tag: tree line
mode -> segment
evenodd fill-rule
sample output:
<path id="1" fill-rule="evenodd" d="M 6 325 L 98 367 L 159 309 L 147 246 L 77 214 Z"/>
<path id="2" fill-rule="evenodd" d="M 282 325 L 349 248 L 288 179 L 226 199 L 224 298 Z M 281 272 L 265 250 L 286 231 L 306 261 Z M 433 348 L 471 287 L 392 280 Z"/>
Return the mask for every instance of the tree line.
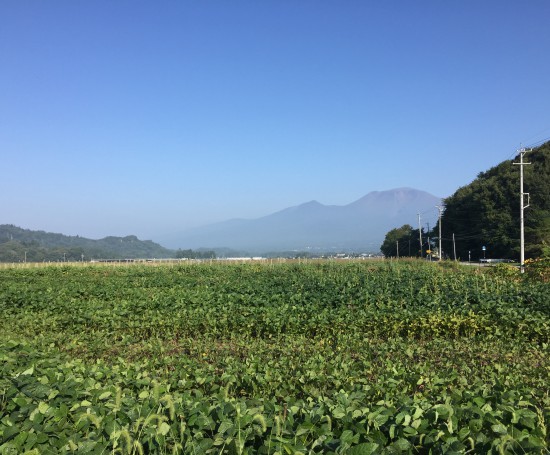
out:
<path id="1" fill-rule="evenodd" d="M 179 259 L 212 259 L 216 258 L 216 252 L 212 250 L 206 250 L 178 249 L 176 252 L 175 257 Z"/>
<path id="2" fill-rule="evenodd" d="M 485 172 L 481 172 L 473 182 L 460 188 L 453 195 L 443 200 L 445 208 L 441 218 L 443 258 L 454 258 L 455 248 L 457 259 L 466 260 L 470 257 L 473 261 L 483 257 L 498 258 L 519 259 L 520 249 L 520 215 L 519 166 L 512 164 L 519 161 L 519 155 L 512 160 L 506 160 Z M 526 161 L 532 163 L 524 168 L 524 192 L 529 194 L 529 206 L 525 211 L 525 253 L 527 258 L 550 256 L 550 142 L 547 142 L 526 154 Z M 399 245 L 399 256 L 421 256 L 419 231 L 408 224 L 388 232 L 381 247 L 382 253 L 387 256 L 397 257 L 397 245 Z M 427 249 L 436 250 L 439 242 L 439 220 L 431 231 L 422 231 L 423 243 L 422 253 L 425 257 Z M 408 249 L 408 245 L 415 240 L 415 248 Z M 428 236 L 432 241 L 431 245 L 426 244 Z"/>

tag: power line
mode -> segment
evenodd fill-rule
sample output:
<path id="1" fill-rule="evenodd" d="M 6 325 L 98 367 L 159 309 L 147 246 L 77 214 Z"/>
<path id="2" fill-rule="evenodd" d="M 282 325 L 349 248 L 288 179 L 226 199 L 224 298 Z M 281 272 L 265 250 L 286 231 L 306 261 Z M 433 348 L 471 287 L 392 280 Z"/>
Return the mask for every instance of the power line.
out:
<path id="1" fill-rule="evenodd" d="M 543 133 L 550 131 L 550 128 L 547 128 L 530 137 L 526 140 L 524 142 L 520 143 L 520 149 L 523 148 L 527 148 L 531 149 L 543 144 L 546 142 L 550 141 L 550 136 L 544 138 L 535 142 L 530 143 L 529 140 L 530 141 L 538 137 Z M 506 160 L 510 160 L 515 158 L 518 154 L 518 150 L 514 150 L 508 157 Z M 523 145 L 525 143 L 529 145 L 523 146 Z"/>
<path id="2" fill-rule="evenodd" d="M 533 135 L 524 141 L 526 142 L 530 141 L 540 136 L 544 133 L 548 133 L 546 132 L 550 131 L 550 127 L 546 128 Z"/>
<path id="3" fill-rule="evenodd" d="M 484 235 L 480 233 L 481 234 L 461 235 L 455 235 L 455 238 L 458 240 L 466 240 L 483 239 L 485 236 Z M 453 239 L 451 238 L 445 237 L 441 237 L 446 241 L 450 241 Z"/>
<path id="4" fill-rule="evenodd" d="M 528 147 L 529 148 L 533 148 L 543 144 L 544 143 L 548 141 L 550 141 L 550 137 L 546 137 L 546 138 L 534 143 L 529 144 Z"/>
<path id="5" fill-rule="evenodd" d="M 428 213 L 433 213 L 434 211 L 433 207 L 432 209 L 429 209 L 423 212 L 420 212 L 420 215 L 424 215 Z"/>

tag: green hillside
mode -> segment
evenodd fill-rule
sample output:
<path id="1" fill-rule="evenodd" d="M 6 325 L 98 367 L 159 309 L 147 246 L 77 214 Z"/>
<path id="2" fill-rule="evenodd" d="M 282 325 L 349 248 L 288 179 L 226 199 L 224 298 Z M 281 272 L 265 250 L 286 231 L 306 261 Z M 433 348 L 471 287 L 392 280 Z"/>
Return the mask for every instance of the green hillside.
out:
<path id="1" fill-rule="evenodd" d="M 13 225 L 0 225 L 0 262 L 23 262 L 25 258 L 29 262 L 56 261 L 75 261 L 97 259 L 122 259 L 145 258 L 168 258 L 176 256 L 176 252 L 165 248 L 160 245 L 149 240 L 139 240 L 136 236 L 116 237 L 111 236 L 96 240 L 81 237 L 23 229 Z"/>
<path id="2" fill-rule="evenodd" d="M 444 200 L 446 208 L 442 220 L 443 251 L 448 255 L 453 251 L 452 237 L 455 233 L 457 257 L 467 260 L 469 250 L 472 260 L 483 257 L 482 247 L 486 246 L 486 258 L 505 258 L 518 259 L 520 250 L 520 212 L 519 189 L 520 169 L 512 163 L 520 161 L 518 155 L 512 160 L 507 160 L 479 175 L 473 182 L 459 189 L 451 196 Z M 525 239 L 526 257 L 538 257 L 550 254 L 550 141 L 524 155 L 526 161 L 532 164 L 524 167 L 524 192 L 530 193 L 530 206 L 525 211 Z M 433 234 L 437 236 L 438 226 L 433 229 Z"/>

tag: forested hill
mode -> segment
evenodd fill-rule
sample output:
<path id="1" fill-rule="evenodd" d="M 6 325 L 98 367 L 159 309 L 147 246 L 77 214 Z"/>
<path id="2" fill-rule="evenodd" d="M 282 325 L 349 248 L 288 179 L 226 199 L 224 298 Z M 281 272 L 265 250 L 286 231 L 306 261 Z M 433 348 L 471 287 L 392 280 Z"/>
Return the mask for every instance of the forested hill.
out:
<path id="1" fill-rule="evenodd" d="M 149 240 L 139 240 L 136 236 L 116 237 L 107 237 L 97 240 L 89 239 L 78 236 L 69 236 L 61 234 L 29 230 L 11 225 L 0 225 L 0 262 L 21 262 L 25 259 L 30 262 L 55 261 L 75 261 L 97 259 L 159 258 L 175 257 L 176 252 L 165 248 L 160 245 Z"/>
<path id="2" fill-rule="evenodd" d="M 457 257 L 468 260 L 468 250 L 473 260 L 483 256 L 482 247 L 486 246 L 486 258 L 519 258 L 520 250 L 520 166 L 514 165 L 519 159 L 519 155 L 512 160 L 505 161 L 485 172 L 480 173 L 472 183 L 459 189 L 451 196 L 444 200 L 446 208 L 442 220 L 443 251 L 449 256 L 452 251 L 452 235 L 455 233 Z M 532 164 L 524 167 L 524 192 L 530 194 L 530 205 L 525 211 L 525 245 L 526 257 L 539 257 L 543 255 L 550 255 L 550 141 L 527 153 L 523 160 Z"/>

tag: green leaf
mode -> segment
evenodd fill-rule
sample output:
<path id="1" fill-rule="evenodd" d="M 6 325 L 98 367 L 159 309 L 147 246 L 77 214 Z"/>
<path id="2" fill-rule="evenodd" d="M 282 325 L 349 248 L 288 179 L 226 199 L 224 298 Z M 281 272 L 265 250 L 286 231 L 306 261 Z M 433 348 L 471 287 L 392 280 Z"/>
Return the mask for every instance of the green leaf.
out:
<path id="1" fill-rule="evenodd" d="M 4 441 L 8 441 L 9 440 L 20 432 L 20 428 L 18 426 L 14 425 L 8 427 L 3 430 L 2 440 Z"/>
<path id="2" fill-rule="evenodd" d="M 29 433 L 26 431 L 22 431 L 15 437 L 13 441 L 18 447 L 22 447 L 25 442 L 27 438 Z"/>
<path id="3" fill-rule="evenodd" d="M 99 395 L 98 399 L 101 401 L 106 399 L 112 395 L 112 393 L 111 391 L 107 391 Z"/>
<path id="4" fill-rule="evenodd" d="M 546 447 L 546 445 L 544 441 L 540 438 L 534 435 L 530 435 L 528 439 L 528 442 L 531 447 L 538 448 L 542 448 Z"/>
<path id="5" fill-rule="evenodd" d="M 26 375 L 33 375 L 34 373 L 34 366 L 32 366 L 32 367 L 28 369 L 21 373 L 21 375 L 25 376 Z"/>
<path id="6" fill-rule="evenodd" d="M 46 413 L 50 408 L 50 406 L 45 402 L 40 402 L 38 406 L 38 409 L 41 414 L 46 414 Z"/>
<path id="7" fill-rule="evenodd" d="M 94 450 L 97 444 L 97 441 L 83 441 L 78 444 L 78 452 L 83 453 L 89 453 Z"/>
<path id="8" fill-rule="evenodd" d="M 41 444 L 42 444 L 48 441 L 48 435 L 44 433 L 40 432 L 41 433 L 37 433 L 37 436 L 36 443 Z"/>
<path id="9" fill-rule="evenodd" d="M 342 418 L 347 414 L 345 410 L 340 407 L 336 407 L 332 412 L 333 417 L 337 419 L 341 419 Z"/>
<path id="10" fill-rule="evenodd" d="M 443 418 L 444 419 L 453 415 L 453 408 L 449 405 L 445 404 L 441 404 L 434 407 L 435 410 L 439 417 Z"/>
<path id="11" fill-rule="evenodd" d="M 311 432 L 314 427 L 316 427 L 310 422 L 306 422 L 304 423 L 299 425 L 295 433 L 296 436 L 300 436 L 307 433 Z"/>
<path id="12" fill-rule="evenodd" d="M 470 433 L 470 429 L 467 427 L 462 427 L 458 433 L 458 439 L 462 441 L 468 437 Z"/>
<path id="13" fill-rule="evenodd" d="M 371 442 L 367 443 L 364 443 L 356 445 L 349 449 L 345 452 L 349 455 L 370 455 L 376 453 L 379 447 L 379 444 Z"/>
<path id="14" fill-rule="evenodd" d="M 353 432 L 349 430 L 344 430 L 346 431 L 343 431 L 340 437 L 340 440 L 348 444 L 353 442 L 354 438 L 354 434 Z"/>
<path id="15" fill-rule="evenodd" d="M 26 398 L 20 397 L 16 397 L 18 398 L 14 398 L 13 401 L 15 403 L 20 407 L 23 407 L 27 405 L 28 404 L 28 400 Z"/>
<path id="16" fill-rule="evenodd" d="M 170 432 L 170 428 L 171 428 L 169 424 L 165 422 L 162 422 L 158 429 L 158 433 L 159 433 L 164 436 L 168 434 Z"/>
<path id="17" fill-rule="evenodd" d="M 503 424 L 499 423 L 491 426 L 492 431 L 500 435 L 505 435 L 508 433 L 507 429 Z"/>
<path id="18" fill-rule="evenodd" d="M 225 433 L 230 429 L 234 427 L 234 426 L 233 422 L 226 420 L 221 423 L 218 429 L 218 433 L 224 434 Z"/>
<path id="19" fill-rule="evenodd" d="M 483 423 L 481 419 L 472 419 L 468 424 L 471 431 L 472 431 L 475 433 L 479 432 L 482 428 L 483 427 Z"/>
<path id="20" fill-rule="evenodd" d="M 411 444 L 409 441 L 403 438 L 400 438 L 391 445 L 396 448 L 397 448 L 402 451 L 406 451 L 410 448 Z"/>
<path id="21" fill-rule="evenodd" d="M 535 429 L 536 424 L 535 423 L 535 419 L 530 417 L 522 417 L 519 419 L 519 423 L 526 427 L 531 429 Z"/>

